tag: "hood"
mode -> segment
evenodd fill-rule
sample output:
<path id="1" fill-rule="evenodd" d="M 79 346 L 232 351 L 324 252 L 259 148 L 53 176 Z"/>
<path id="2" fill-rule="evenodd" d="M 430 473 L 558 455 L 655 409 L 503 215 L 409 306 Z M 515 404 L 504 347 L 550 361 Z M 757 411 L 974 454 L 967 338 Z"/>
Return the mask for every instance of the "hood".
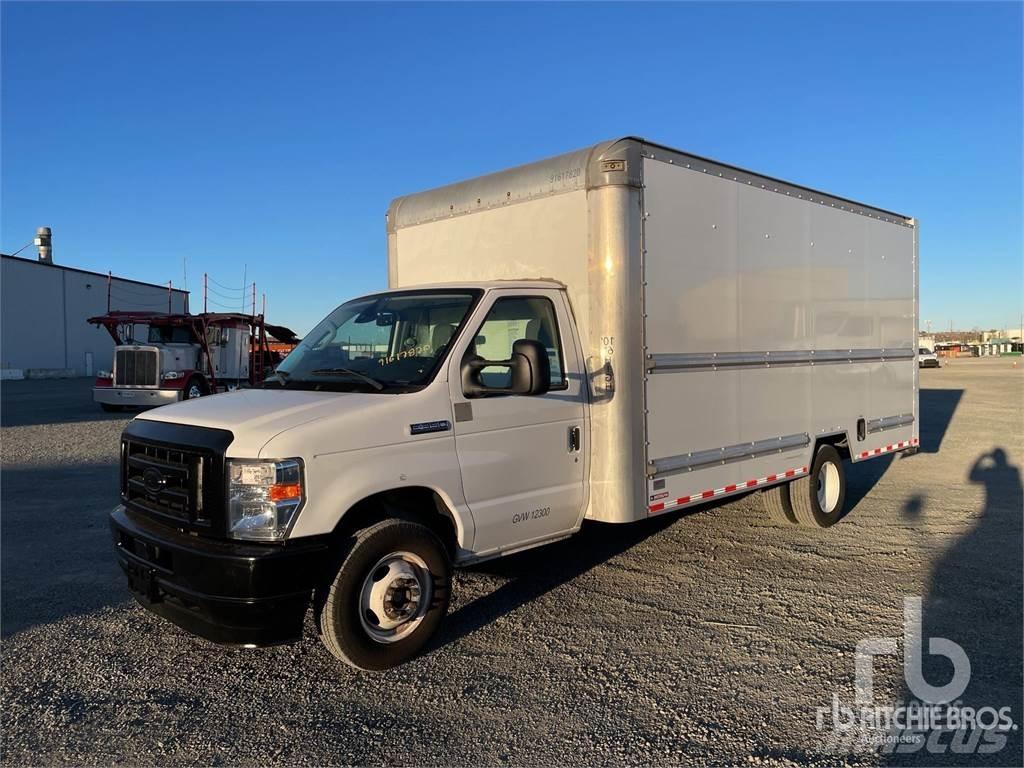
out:
<path id="1" fill-rule="evenodd" d="M 337 419 L 353 413 L 379 409 L 394 401 L 399 395 L 361 393 L 357 392 L 317 392 L 297 390 L 265 389 L 251 389 L 231 392 L 183 401 L 142 413 L 138 418 L 147 420 L 194 425 L 231 431 L 235 437 L 230 450 L 233 455 L 257 456 L 261 448 L 277 434 L 314 420 Z"/>
<path id="2" fill-rule="evenodd" d="M 142 413 L 136 418 L 228 430 L 235 436 L 227 452 L 229 456 L 244 458 L 273 458 L 303 456 L 309 459 L 318 454 L 371 448 L 439 437 L 434 433 L 412 435 L 412 424 L 453 419 L 447 383 L 441 382 L 420 391 L 407 393 L 319 392 L 279 389 L 242 390 L 184 401 Z"/>

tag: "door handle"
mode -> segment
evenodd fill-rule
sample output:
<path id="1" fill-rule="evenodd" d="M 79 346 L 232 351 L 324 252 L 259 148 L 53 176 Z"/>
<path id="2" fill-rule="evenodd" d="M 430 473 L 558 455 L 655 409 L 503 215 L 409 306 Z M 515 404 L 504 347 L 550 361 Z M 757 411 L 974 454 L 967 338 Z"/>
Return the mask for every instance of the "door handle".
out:
<path id="1" fill-rule="evenodd" d="M 568 452 L 572 453 L 580 451 L 581 441 L 581 434 L 579 426 L 573 426 L 568 428 Z"/>

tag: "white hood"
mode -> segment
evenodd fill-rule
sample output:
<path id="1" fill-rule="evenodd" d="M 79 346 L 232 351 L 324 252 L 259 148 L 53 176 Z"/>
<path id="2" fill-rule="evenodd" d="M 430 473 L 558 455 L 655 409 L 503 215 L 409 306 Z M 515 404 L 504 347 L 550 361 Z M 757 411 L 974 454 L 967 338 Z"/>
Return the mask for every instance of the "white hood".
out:
<path id="1" fill-rule="evenodd" d="M 236 436 L 230 452 L 255 456 L 262 447 L 277 434 L 313 420 L 332 418 L 393 402 L 395 395 L 370 394 L 355 392 L 323 392 L 271 389 L 252 389 L 226 393 L 179 402 L 143 413 L 137 418 L 149 420 L 184 424 L 229 430 Z"/>
<path id="2" fill-rule="evenodd" d="M 298 390 L 266 389 L 242 390 L 189 400 L 147 411 L 136 418 L 148 420 L 229 430 L 235 436 L 227 454 L 238 457 L 257 458 L 272 439 L 301 425 L 311 425 L 287 441 L 289 455 L 301 455 L 307 452 L 349 450 L 403 442 L 409 439 L 409 423 L 452 418 L 446 387 L 440 386 L 419 392 L 400 394 L 349 392 L 318 392 Z"/>

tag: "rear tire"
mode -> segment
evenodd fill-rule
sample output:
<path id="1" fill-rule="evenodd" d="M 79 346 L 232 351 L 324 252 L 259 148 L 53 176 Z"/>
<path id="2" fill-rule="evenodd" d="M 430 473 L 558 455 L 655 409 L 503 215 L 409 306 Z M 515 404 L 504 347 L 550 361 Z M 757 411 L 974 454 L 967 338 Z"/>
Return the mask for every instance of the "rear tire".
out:
<path id="1" fill-rule="evenodd" d="M 795 525 L 797 521 L 792 510 L 789 494 L 789 484 L 785 483 L 765 489 L 761 494 L 762 503 L 765 510 L 769 515 L 772 521 L 780 525 Z"/>
<path id="2" fill-rule="evenodd" d="M 338 659 L 361 670 L 374 671 L 394 667 L 415 656 L 435 633 L 447 612 L 450 594 L 451 563 L 444 545 L 430 529 L 418 523 L 397 519 L 388 519 L 360 531 L 349 542 L 333 581 L 318 594 L 316 622 L 324 645 Z"/>
<path id="3" fill-rule="evenodd" d="M 832 445 L 822 445 L 817 451 L 809 474 L 791 482 L 789 492 L 791 507 L 797 523 L 809 527 L 826 528 L 836 523 L 842 515 L 845 498 L 845 476 L 842 459 L 837 450 Z"/>

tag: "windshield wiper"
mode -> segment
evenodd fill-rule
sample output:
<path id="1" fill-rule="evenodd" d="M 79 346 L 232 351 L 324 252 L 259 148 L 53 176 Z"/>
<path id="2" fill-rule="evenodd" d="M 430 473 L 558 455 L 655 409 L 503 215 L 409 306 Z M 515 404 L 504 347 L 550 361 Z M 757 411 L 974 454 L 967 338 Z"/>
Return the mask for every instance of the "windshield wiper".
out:
<path id="1" fill-rule="evenodd" d="M 371 385 L 375 390 L 380 391 L 386 388 L 382 383 L 363 373 L 351 369 L 340 367 L 330 368 L 317 369 L 310 372 L 310 375 L 327 375 L 339 373 L 345 373 L 356 377 Z"/>
<path id="2" fill-rule="evenodd" d="M 285 371 L 279 371 L 275 370 L 263 380 L 263 386 L 265 387 L 269 384 L 278 384 L 284 389 L 290 374 Z M 276 383 L 272 377 L 277 377 Z"/>

